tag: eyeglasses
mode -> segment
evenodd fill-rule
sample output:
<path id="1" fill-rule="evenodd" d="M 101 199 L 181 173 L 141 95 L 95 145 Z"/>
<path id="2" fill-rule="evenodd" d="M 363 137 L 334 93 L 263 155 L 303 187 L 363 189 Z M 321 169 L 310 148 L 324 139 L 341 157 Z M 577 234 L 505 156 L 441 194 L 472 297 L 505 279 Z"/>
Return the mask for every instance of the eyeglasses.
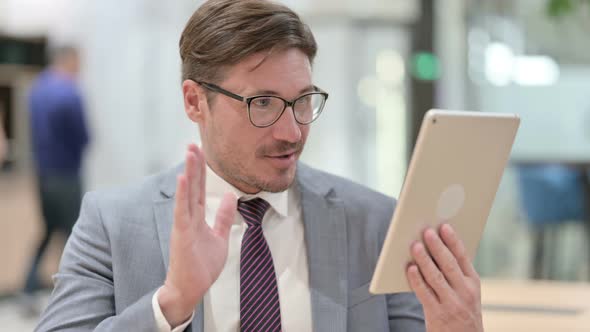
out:
<path id="1" fill-rule="evenodd" d="M 310 124 L 318 118 L 322 111 L 329 94 L 316 87 L 313 88 L 317 91 L 304 94 L 291 101 L 285 99 L 278 96 L 268 95 L 260 95 L 249 97 L 244 97 L 233 93 L 211 83 L 194 81 L 207 89 L 224 95 L 247 104 L 248 113 L 250 122 L 256 127 L 263 128 L 273 125 L 282 115 L 287 107 L 291 107 L 293 111 L 296 122 L 303 125 Z"/>

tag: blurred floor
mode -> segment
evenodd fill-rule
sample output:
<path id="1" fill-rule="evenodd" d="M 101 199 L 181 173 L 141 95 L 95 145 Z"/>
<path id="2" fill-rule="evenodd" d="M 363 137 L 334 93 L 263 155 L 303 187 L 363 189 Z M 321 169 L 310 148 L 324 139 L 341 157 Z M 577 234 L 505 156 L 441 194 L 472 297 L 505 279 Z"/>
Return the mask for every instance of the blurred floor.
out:
<path id="1" fill-rule="evenodd" d="M 38 317 L 28 317 L 23 314 L 21 309 L 14 300 L 6 299 L 4 300 L 0 300 L 0 332 L 17 331 L 33 331 L 37 323 Z M 49 295 L 49 291 L 45 291 L 41 293 L 40 298 L 41 306 L 44 307 L 48 301 Z"/>
<path id="2" fill-rule="evenodd" d="M 22 287 L 32 255 L 43 233 L 35 187 L 34 178 L 30 174 L 16 172 L 0 173 L 0 323 L 0 331 L 31 331 L 37 318 L 27 318 L 19 314 L 18 300 L 18 293 Z M 63 243 L 63 237 L 55 236 L 51 241 L 47 254 L 43 259 L 41 270 L 42 281 L 48 286 L 52 285 L 50 276 L 56 272 Z"/>

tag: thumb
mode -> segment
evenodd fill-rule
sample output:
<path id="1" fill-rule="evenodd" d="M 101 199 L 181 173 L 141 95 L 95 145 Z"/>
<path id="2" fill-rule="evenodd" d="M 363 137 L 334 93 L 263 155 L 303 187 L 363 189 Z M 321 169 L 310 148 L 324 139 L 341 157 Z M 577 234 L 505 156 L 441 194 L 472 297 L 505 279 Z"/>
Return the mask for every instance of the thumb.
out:
<path id="1" fill-rule="evenodd" d="M 229 233 L 231 226 L 234 221 L 237 210 L 237 198 L 235 194 L 229 192 L 224 194 L 224 195 L 217 213 L 213 231 L 226 240 L 229 238 Z"/>

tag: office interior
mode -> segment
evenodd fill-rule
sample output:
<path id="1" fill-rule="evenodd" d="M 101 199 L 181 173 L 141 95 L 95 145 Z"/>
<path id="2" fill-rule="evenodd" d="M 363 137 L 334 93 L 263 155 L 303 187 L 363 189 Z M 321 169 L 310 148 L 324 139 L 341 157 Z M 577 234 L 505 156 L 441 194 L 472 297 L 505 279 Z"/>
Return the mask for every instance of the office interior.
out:
<path id="1" fill-rule="evenodd" d="M 590 296 L 590 92 L 590 2 L 571 0 L 281 0 L 302 15 L 314 33 L 320 49 L 314 65 L 314 82 L 331 94 L 322 116 L 314 123 L 302 160 L 310 165 L 347 178 L 394 197 L 399 195 L 423 114 L 431 108 L 520 114 L 521 125 L 474 262 L 482 279 L 484 322 L 487 331 L 517 331 L 526 328 L 575 331 L 590 323 L 590 306 L 581 299 Z M 18 301 L 28 265 L 42 232 L 32 159 L 27 98 L 32 82 L 47 64 L 47 51 L 56 45 L 73 44 L 80 48 L 82 61 L 80 78 L 92 140 L 84 160 L 83 177 L 85 190 L 97 190 L 130 183 L 180 163 L 187 143 L 200 141 L 196 126 L 186 119 L 182 104 L 178 39 L 187 19 L 203 1 L 109 0 L 0 0 L 0 113 L 8 141 L 8 152 L 0 171 L 0 322 L 14 330 L 32 329 L 37 318 L 20 314 Z M 64 237 L 54 237 L 41 267 L 49 295 L 52 274 L 56 272 Z M 556 313 L 548 309 L 564 307 Z"/>

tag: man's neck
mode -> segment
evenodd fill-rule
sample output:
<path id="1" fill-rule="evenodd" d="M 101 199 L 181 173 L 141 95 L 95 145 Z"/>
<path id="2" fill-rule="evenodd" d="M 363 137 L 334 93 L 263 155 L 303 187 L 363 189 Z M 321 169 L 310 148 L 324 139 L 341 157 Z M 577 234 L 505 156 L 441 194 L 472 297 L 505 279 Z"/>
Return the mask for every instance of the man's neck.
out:
<path id="1" fill-rule="evenodd" d="M 74 80 L 76 76 L 76 73 L 75 73 L 71 70 L 66 65 L 57 63 L 52 66 L 51 67 L 51 71 L 58 74 L 59 75 L 65 77 L 69 79 Z"/>
<path id="2" fill-rule="evenodd" d="M 236 181 L 236 180 L 228 176 L 222 172 L 214 165 L 208 161 L 206 161 L 208 168 L 212 171 L 218 176 L 226 182 L 245 194 L 254 195 L 260 193 L 262 189 L 250 186 L 240 181 Z"/>

